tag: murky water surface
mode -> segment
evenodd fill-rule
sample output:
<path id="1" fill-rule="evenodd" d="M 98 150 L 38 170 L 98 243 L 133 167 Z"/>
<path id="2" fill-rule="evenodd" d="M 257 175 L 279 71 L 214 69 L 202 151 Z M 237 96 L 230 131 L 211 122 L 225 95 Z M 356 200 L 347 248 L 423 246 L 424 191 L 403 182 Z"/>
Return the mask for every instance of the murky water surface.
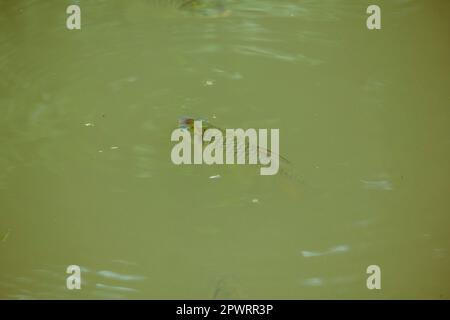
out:
<path id="1" fill-rule="evenodd" d="M 68 31 L 65 26 L 67 1 L 0 1 L 0 299 L 84 298 L 193 299 L 261 298 L 288 299 L 317 298 L 450 298 L 449 176 L 450 151 L 449 70 L 449 1 L 400 0 L 376 1 L 382 9 L 382 30 L 370 31 L 366 28 L 366 7 L 374 1 L 252 0 L 229 1 L 180 10 L 178 1 L 81 1 L 82 30 Z M 170 135 L 180 116 L 204 117 L 221 128 L 280 128 L 280 153 L 289 159 L 295 180 L 283 175 L 261 176 L 256 166 L 174 166 L 170 160 Z M 82 290 L 66 289 L 66 268 L 73 263 L 82 267 Z M 366 268 L 374 264 L 382 268 L 382 290 L 368 290 Z"/>

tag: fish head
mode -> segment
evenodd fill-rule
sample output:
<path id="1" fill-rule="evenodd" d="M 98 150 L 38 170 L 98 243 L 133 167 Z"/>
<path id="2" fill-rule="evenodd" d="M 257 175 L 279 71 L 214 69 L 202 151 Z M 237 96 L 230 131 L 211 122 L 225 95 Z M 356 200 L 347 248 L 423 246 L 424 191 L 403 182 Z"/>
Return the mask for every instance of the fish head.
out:
<path id="1" fill-rule="evenodd" d="M 194 133 L 203 134 L 205 130 L 212 127 L 212 126 L 207 120 L 199 118 L 198 119 L 191 117 L 187 117 L 185 116 L 178 119 L 178 127 L 182 129 L 188 130 L 189 132 Z M 197 125 L 200 120 L 201 122 L 201 128 Z"/>
<path id="2" fill-rule="evenodd" d="M 178 119 L 178 127 L 182 129 L 187 129 L 185 130 L 192 131 L 194 128 L 194 123 L 195 119 L 191 117 L 182 117 Z"/>

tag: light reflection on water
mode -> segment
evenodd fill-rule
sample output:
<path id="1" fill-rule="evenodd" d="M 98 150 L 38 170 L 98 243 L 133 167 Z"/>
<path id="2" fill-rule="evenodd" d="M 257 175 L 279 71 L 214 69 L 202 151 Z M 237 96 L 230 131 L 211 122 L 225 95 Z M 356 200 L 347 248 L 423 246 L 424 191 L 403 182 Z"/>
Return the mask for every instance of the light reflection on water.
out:
<path id="1" fill-rule="evenodd" d="M 27 299 L 58 299 L 62 298 L 66 299 L 83 297 L 89 299 L 114 299 L 133 298 L 141 291 L 142 283 L 145 283 L 146 276 L 134 274 L 128 274 L 105 270 L 96 271 L 90 268 L 81 266 L 81 284 L 82 296 L 67 289 L 66 284 L 66 280 L 67 274 L 64 266 L 41 268 L 33 269 L 24 276 L 15 276 L 4 275 L 1 277 L 0 286 L 3 292 L 10 292 L 4 297 L 8 298 Z M 127 268 L 132 270 L 136 269 L 136 265 L 127 263 Z M 123 264 L 124 260 L 120 260 L 119 264 Z"/>

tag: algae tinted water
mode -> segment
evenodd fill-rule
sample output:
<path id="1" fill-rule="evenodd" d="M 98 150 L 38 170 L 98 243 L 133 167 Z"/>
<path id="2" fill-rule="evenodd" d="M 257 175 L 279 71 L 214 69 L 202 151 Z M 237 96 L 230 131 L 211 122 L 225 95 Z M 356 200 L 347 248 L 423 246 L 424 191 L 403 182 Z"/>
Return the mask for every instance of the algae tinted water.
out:
<path id="1" fill-rule="evenodd" d="M 66 2 L 26 1 L 1 1 L 0 5 L 0 299 L 82 298 L 205 299 L 220 298 L 291 298 L 449 298 L 449 208 L 450 118 L 449 105 L 449 1 L 377 1 L 382 11 L 382 30 L 366 29 L 368 1 L 284 1 L 266 0 L 224 1 L 219 5 L 180 10 L 177 3 L 149 1 L 100 1 L 78 2 L 81 8 L 81 30 L 66 30 Z M 174 166 L 170 160 L 170 134 L 183 115 L 207 119 L 221 128 L 280 128 L 280 153 L 290 161 L 300 181 L 280 176 L 261 176 L 254 166 Z M 66 268 L 73 264 L 81 266 L 82 290 L 66 289 Z M 380 265 L 382 290 L 367 290 L 368 265 Z"/>

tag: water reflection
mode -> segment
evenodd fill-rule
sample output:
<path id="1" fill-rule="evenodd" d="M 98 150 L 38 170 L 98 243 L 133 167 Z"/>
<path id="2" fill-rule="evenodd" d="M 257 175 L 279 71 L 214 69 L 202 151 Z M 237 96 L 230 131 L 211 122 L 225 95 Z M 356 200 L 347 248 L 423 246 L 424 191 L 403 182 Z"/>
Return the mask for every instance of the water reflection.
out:
<path id="1" fill-rule="evenodd" d="M 351 275 L 349 276 L 341 276 L 326 278 L 317 278 L 317 277 L 305 279 L 301 281 L 302 286 L 312 287 L 333 286 L 340 286 L 342 287 L 356 282 L 361 279 L 360 278 L 356 276 Z"/>
<path id="2" fill-rule="evenodd" d="M 232 300 L 245 299 L 245 294 L 242 287 L 239 282 L 235 276 L 223 276 L 218 280 L 216 284 L 211 298 L 215 300 Z"/>
<path id="3" fill-rule="evenodd" d="M 102 277 L 116 280 L 125 281 L 136 281 L 143 280 L 147 277 L 137 275 L 133 275 L 121 274 L 111 271 L 105 270 L 101 270 L 103 271 L 99 271 L 96 273 Z"/>
<path id="4" fill-rule="evenodd" d="M 313 257 L 317 257 L 321 256 L 334 254 L 343 253 L 347 252 L 350 249 L 348 245 L 339 245 L 330 248 L 324 251 L 310 251 L 302 250 L 301 253 L 305 258 Z"/>
<path id="5" fill-rule="evenodd" d="M 20 276 L 4 275 L 0 276 L 0 298 L 27 299 L 68 299 L 80 297 L 81 293 L 85 299 L 111 299 L 130 298 L 141 291 L 142 285 L 147 278 L 146 276 L 133 274 L 119 273 L 114 271 L 106 270 L 95 271 L 95 269 L 81 266 L 81 290 L 69 290 L 66 286 L 66 282 L 68 275 L 65 267 L 61 265 L 57 268 L 53 267 L 43 268 L 37 268 L 25 273 Z M 116 264 L 121 264 L 123 267 L 136 269 L 137 265 L 123 260 L 119 259 L 112 262 Z"/>

